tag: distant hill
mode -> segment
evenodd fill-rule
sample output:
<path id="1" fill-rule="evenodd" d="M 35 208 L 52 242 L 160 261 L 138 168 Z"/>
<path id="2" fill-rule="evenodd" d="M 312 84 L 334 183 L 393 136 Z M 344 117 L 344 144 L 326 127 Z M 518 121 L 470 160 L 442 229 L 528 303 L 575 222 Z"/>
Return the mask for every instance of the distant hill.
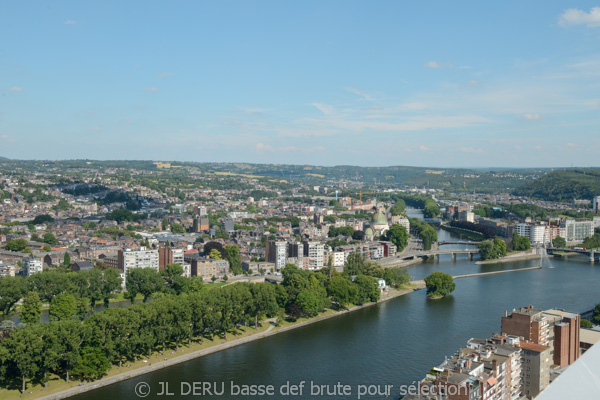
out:
<path id="1" fill-rule="evenodd" d="M 515 195 L 526 196 L 543 200 L 560 201 L 569 201 L 575 199 L 590 199 L 594 196 L 600 195 L 600 169 L 596 168 L 588 169 L 571 169 L 554 171 L 546 174 L 532 181 L 526 183 L 517 188 L 514 192 Z"/>
<path id="2" fill-rule="evenodd" d="M 4 157 L 0 157 L 0 160 L 10 160 L 8 158 Z"/>

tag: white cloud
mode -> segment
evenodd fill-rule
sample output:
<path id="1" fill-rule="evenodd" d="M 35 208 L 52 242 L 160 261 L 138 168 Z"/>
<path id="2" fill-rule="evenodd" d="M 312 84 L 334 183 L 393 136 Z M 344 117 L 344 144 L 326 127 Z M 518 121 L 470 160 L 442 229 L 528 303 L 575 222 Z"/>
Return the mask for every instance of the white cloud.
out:
<path id="1" fill-rule="evenodd" d="M 69 25 L 76 25 L 77 23 L 77 22 L 72 20 L 68 20 L 66 21 L 62 24 Z"/>
<path id="2" fill-rule="evenodd" d="M 357 95 L 362 97 L 363 100 L 370 101 L 375 101 L 375 98 L 368 94 L 364 92 L 359 89 L 352 87 L 345 87 L 344 89 L 349 92 Z"/>
<path id="3" fill-rule="evenodd" d="M 431 151 L 431 149 L 423 145 L 420 145 L 419 148 L 420 151 Z"/>
<path id="4" fill-rule="evenodd" d="M 560 15 L 558 23 L 559 25 L 564 27 L 572 25 L 585 25 L 588 27 L 595 27 L 600 26 L 600 7 L 594 7 L 590 9 L 590 12 L 586 12 L 582 10 L 576 9 L 567 9 L 564 13 Z"/>
<path id="5" fill-rule="evenodd" d="M 9 89 L 10 92 L 23 92 L 23 89 L 19 87 L 15 86 Z"/>
<path id="6" fill-rule="evenodd" d="M 222 122 L 222 125 L 229 126 L 239 126 L 245 124 L 241 121 L 239 120 L 230 120 Z"/>
<path id="7" fill-rule="evenodd" d="M 158 90 L 156 87 L 152 87 L 144 89 L 146 90 L 146 91 L 155 93 L 159 91 Z"/>
<path id="8" fill-rule="evenodd" d="M 311 105 L 312 105 L 322 112 L 323 114 L 327 115 L 332 113 L 333 111 L 333 106 L 325 104 L 317 103 L 311 103 Z"/>
<path id="9" fill-rule="evenodd" d="M 437 62 L 433 61 L 426 62 L 424 66 L 428 68 L 434 68 L 432 69 L 442 68 L 443 66 L 443 65 Z"/>
<path id="10" fill-rule="evenodd" d="M 96 131 L 100 131 L 102 129 L 99 127 L 94 127 L 90 130 Z"/>
<path id="11" fill-rule="evenodd" d="M 15 142 L 15 139 L 11 137 L 7 136 L 9 135 L 2 134 L 4 135 L 0 135 L 0 139 L 4 140 L 2 141 L 11 142 Z"/>
<path id="12" fill-rule="evenodd" d="M 270 145 L 266 145 L 262 143 L 257 143 L 255 146 L 255 150 L 260 152 L 265 151 L 266 151 L 272 152 L 276 150 Z"/>
<path id="13" fill-rule="evenodd" d="M 173 75 L 172 73 L 168 72 L 163 72 L 156 75 L 156 76 L 160 78 L 165 77 L 169 77 Z"/>
<path id="14" fill-rule="evenodd" d="M 251 115 L 258 115 L 263 114 L 269 111 L 269 109 L 263 108 L 244 108 L 243 111 L 244 112 Z"/>
<path id="15" fill-rule="evenodd" d="M 458 150 L 465 153 L 474 153 L 483 154 L 486 152 L 482 150 L 484 149 L 479 148 L 467 147 L 462 147 Z"/>
<path id="16" fill-rule="evenodd" d="M 514 145 L 514 149 L 518 151 L 521 151 L 522 150 L 521 146 L 517 145 Z"/>
<path id="17" fill-rule="evenodd" d="M 526 120 L 533 121 L 538 121 L 542 119 L 538 113 L 533 113 L 535 114 L 526 114 L 522 115 L 522 118 Z"/>
<path id="18" fill-rule="evenodd" d="M 469 86 L 476 86 L 480 85 L 480 82 L 475 80 L 470 80 L 465 83 Z"/>

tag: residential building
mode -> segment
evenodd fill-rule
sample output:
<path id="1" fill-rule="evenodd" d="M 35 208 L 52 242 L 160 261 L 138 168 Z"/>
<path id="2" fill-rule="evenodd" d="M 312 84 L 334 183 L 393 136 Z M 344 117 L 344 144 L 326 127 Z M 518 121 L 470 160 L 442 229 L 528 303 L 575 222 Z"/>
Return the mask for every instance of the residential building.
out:
<path id="1" fill-rule="evenodd" d="M 201 217 L 197 218 L 194 218 L 193 221 L 192 227 L 192 231 L 196 233 L 209 230 L 210 228 L 209 218 L 205 217 Z"/>
<path id="2" fill-rule="evenodd" d="M 224 220 L 221 224 L 221 229 L 222 229 L 228 233 L 231 233 L 235 231 L 234 225 L 234 221 L 232 220 Z"/>
<path id="3" fill-rule="evenodd" d="M 580 357 L 580 325 L 581 319 L 579 314 L 574 314 L 559 310 L 548 310 L 543 313 L 549 319 L 550 335 L 549 346 L 553 352 L 553 364 L 563 368 L 572 364 Z"/>
<path id="4" fill-rule="evenodd" d="M 118 266 L 122 273 L 126 276 L 127 272 L 132 268 L 152 268 L 158 271 L 159 269 L 159 254 L 158 250 L 146 249 L 148 248 L 142 246 L 139 250 L 134 250 L 127 248 L 128 249 L 119 250 L 118 255 Z"/>
<path id="5" fill-rule="evenodd" d="M 265 257 L 267 261 L 275 264 L 276 271 L 280 271 L 281 269 L 285 267 L 286 262 L 287 246 L 287 242 L 283 241 L 267 241 L 265 248 Z"/>
<path id="6" fill-rule="evenodd" d="M 296 243 L 289 243 L 287 247 L 287 253 L 288 263 L 292 263 L 296 265 L 300 268 L 303 268 L 304 262 L 304 247 L 302 243 L 294 242 Z"/>
<path id="7" fill-rule="evenodd" d="M 159 270 L 163 270 L 167 265 L 172 264 L 177 264 L 183 267 L 184 265 L 184 249 L 177 249 L 169 247 L 160 247 L 159 250 Z"/>
<path id="8" fill-rule="evenodd" d="M 522 351 L 522 368 L 523 390 L 523 395 L 530 399 L 535 397 L 550 384 L 550 368 L 552 364 L 552 357 L 550 348 L 540 344 L 532 343 L 525 341 L 520 341 L 519 346 Z"/>
<path id="9" fill-rule="evenodd" d="M 537 344 L 547 346 L 549 341 L 549 325 L 548 318 L 543 313 L 542 309 L 536 309 L 531 305 L 515 309 L 509 313 L 505 310 L 505 314 L 502 318 L 501 325 L 501 331 L 503 335 L 508 335 L 520 337 L 527 341 Z"/>
<path id="10" fill-rule="evenodd" d="M 566 219 L 561 221 L 561 227 L 565 229 L 565 237 L 567 242 L 582 242 L 585 238 L 593 236 L 594 230 L 594 222 L 591 220 L 580 219 L 576 220 L 572 219 Z"/>
<path id="11" fill-rule="evenodd" d="M 41 258 L 26 258 L 24 259 L 23 260 L 23 276 L 25 277 L 30 276 L 35 273 L 38 273 L 43 271 L 43 267 L 42 260 Z"/>
<path id="12" fill-rule="evenodd" d="M 229 262 L 226 260 L 220 260 L 208 258 L 201 257 L 197 256 L 190 259 L 191 272 L 191 276 L 198 276 L 205 280 L 210 280 L 213 276 L 218 279 L 222 278 L 229 273 Z"/>
<path id="13" fill-rule="evenodd" d="M 324 244 L 320 242 L 316 241 L 304 241 L 304 257 L 308 257 L 309 261 L 309 269 L 315 270 L 320 269 L 324 267 Z"/>
<path id="14" fill-rule="evenodd" d="M 243 261 L 242 264 L 242 269 L 249 272 L 255 274 L 260 273 L 261 268 L 265 273 L 274 272 L 275 270 L 275 264 L 270 262 L 264 261 Z"/>

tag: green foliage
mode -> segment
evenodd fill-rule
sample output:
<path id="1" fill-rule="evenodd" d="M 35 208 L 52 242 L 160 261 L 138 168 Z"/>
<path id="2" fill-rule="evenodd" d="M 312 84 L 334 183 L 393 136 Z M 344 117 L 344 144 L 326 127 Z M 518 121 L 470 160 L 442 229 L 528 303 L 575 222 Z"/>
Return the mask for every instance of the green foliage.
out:
<path id="1" fill-rule="evenodd" d="M 329 228 L 328 236 L 333 238 L 339 236 L 339 235 L 346 236 L 352 236 L 355 232 L 353 227 L 349 226 L 339 227 L 337 228 L 333 226 Z"/>
<path id="2" fill-rule="evenodd" d="M 528 237 L 524 237 L 519 235 L 515 232 L 513 235 L 512 240 L 512 246 L 513 250 L 518 251 L 522 251 L 530 249 L 531 247 L 530 241 Z"/>
<path id="3" fill-rule="evenodd" d="M 171 225 L 171 232 L 175 234 L 182 234 L 186 232 L 184 227 L 183 226 L 183 225 L 176 223 L 175 223 Z"/>
<path id="4" fill-rule="evenodd" d="M 19 252 L 23 251 L 24 249 L 28 247 L 28 243 L 27 240 L 23 239 L 14 239 L 10 241 L 5 245 L 6 250 L 10 251 Z"/>
<path id="5" fill-rule="evenodd" d="M 40 323 L 41 313 L 41 300 L 36 292 L 29 292 L 25 297 L 23 303 L 19 316 L 21 321 L 26 324 L 36 324 Z"/>
<path id="6" fill-rule="evenodd" d="M 390 241 L 397 246 L 397 250 L 400 252 L 407 246 L 408 242 L 409 235 L 405 227 L 395 224 L 388 229 L 383 236 L 384 240 Z"/>
<path id="7" fill-rule="evenodd" d="M 110 363 L 103 350 L 102 349 L 88 346 L 81 350 L 81 356 L 78 362 L 72 372 L 72 375 L 79 377 L 84 380 L 92 381 L 99 379 L 105 375 L 110 368 Z"/>
<path id="8" fill-rule="evenodd" d="M 51 207 L 53 210 L 57 210 L 66 211 L 72 208 L 70 204 L 65 200 L 61 198 L 57 204 Z"/>
<path id="9" fill-rule="evenodd" d="M 556 238 L 552 240 L 552 244 L 554 247 L 561 248 L 565 248 L 566 246 L 566 240 L 563 238 L 559 236 L 556 237 Z"/>
<path id="10" fill-rule="evenodd" d="M 226 258 L 230 265 L 230 270 L 235 274 L 242 274 L 241 259 L 240 253 L 238 247 L 234 245 L 226 245 L 224 249 L 225 249 L 227 256 Z"/>
<path id="11" fill-rule="evenodd" d="M 126 273 L 126 285 L 127 291 L 124 296 L 125 298 L 130 300 L 133 303 L 138 293 L 143 294 L 145 303 L 154 293 L 163 291 L 164 287 L 164 281 L 156 270 L 152 268 L 133 268 Z"/>
<path id="12" fill-rule="evenodd" d="M 427 294 L 430 297 L 443 297 L 447 296 L 454 291 L 456 286 L 451 275 L 438 271 L 432 273 L 428 276 L 425 279 Z"/>
<path id="13" fill-rule="evenodd" d="M 68 320 L 72 319 L 76 316 L 77 310 L 77 300 L 73 295 L 64 293 L 58 295 L 53 298 L 50 304 L 49 313 L 49 318 L 51 321 L 58 320 Z"/>
<path id="14" fill-rule="evenodd" d="M 582 245 L 586 248 L 590 249 L 592 248 L 596 248 L 600 247 L 600 233 L 596 232 L 592 237 L 589 237 L 585 239 Z"/>
<path id="15" fill-rule="evenodd" d="M 583 328 L 589 329 L 593 328 L 594 324 L 590 321 L 585 319 L 581 319 L 580 323 L 580 327 Z"/>
<path id="16" fill-rule="evenodd" d="M 600 325 L 600 302 L 598 305 L 597 303 L 593 310 L 592 315 L 592 322 L 597 325 Z"/>
<path id="17" fill-rule="evenodd" d="M 403 214 L 406 208 L 406 204 L 404 200 L 400 198 L 398 198 L 396 202 L 390 209 L 391 215 L 395 216 Z"/>
<path id="18" fill-rule="evenodd" d="M 496 238 L 483 241 L 479 243 L 479 253 L 482 260 L 496 259 L 506 255 L 506 244 L 501 238 Z"/>
<path id="19" fill-rule="evenodd" d="M 51 245 L 55 245 L 57 244 L 57 240 L 55 236 L 51 233 L 46 233 L 43 237 L 43 242 Z"/>
<path id="20" fill-rule="evenodd" d="M 42 249 L 45 252 L 50 252 L 51 250 L 51 246 L 47 244 L 45 244 Z"/>
<path id="21" fill-rule="evenodd" d="M 594 196 L 600 195 L 600 169 L 596 168 L 590 168 L 588 169 L 570 169 L 553 171 L 546 174 L 533 181 L 525 183 L 513 192 L 517 195 L 530 197 L 550 201 L 568 201 L 574 199 L 590 199 Z"/>
<path id="22" fill-rule="evenodd" d="M 364 274 L 366 265 L 364 257 L 358 253 L 353 252 L 348 255 L 344 267 L 344 271 L 347 275 L 352 276 L 357 275 Z"/>
<path id="23" fill-rule="evenodd" d="M 127 222 L 133 222 L 148 218 L 147 217 L 147 214 L 135 214 L 131 211 L 127 209 L 119 209 L 113 211 L 105 216 L 109 220 L 114 220 L 118 223 Z"/>
<path id="24" fill-rule="evenodd" d="M 63 259 L 63 265 L 70 267 L 71 263 L 71 258 L 69 253 L 67 252 L 65 252 Z"/>
<path id="25" fill-rule="evenodd" d="M 89 222 L 84 222 L 83 227 L 86 230 L 90 230 L 95 229 L 97 228 L 97 224 L 95 222 L 87 221 Z"/>
<path id="26" fill-rule="evenodd" d="M 437 233 L 435 229 L 430 225 L 428 223 L 417 218 L 410 218 L 410 223 L 411 231 L 420 238 L 423 242 L 423 250 L 431 250 L 432 245 L 438 240 Z"/>
<path id="27" fill-rule="evenodd" d="M 220 253 L 218 249 L 211 249 L 209 255 L 208 254 L 209 258 L 211 258 L 217 260 L 221 260 L 222 258 L 222 256 L 221 251 Z"/>
<path id="28" fill-rule="evenodd" d="M 25 294 L 27 292 L 25 279 L 18 276 L 12 277 L 10 276 L 0 277 L 0 308 L 5 316 L 9 314 L 12 308 Z"/>
<path id="29" fill-rule="evenodd" d="M 54 218 L 47 214 L 41 214 L 43 215 L 39 215 L 34 218 L 31 223 L 34 225 L 38 225 L 46 223 L 53 222 L 54 220 Z"/>
<path id="30" fill-rule="evenodd" d="M 375 277 L 364 275 L 358 275 L 354 281 L 355 286 L 356 284 L 357 290 L 356 296 L 354 302 L 359 305 L 369 302 L 375 302 L 379 299 L 380 295 L 380 291 L 378 285 L 377 279 Z"/>
<path id="31" fill-rule="evenodd" d="M 219 228 L 220 229 L 216 229 L 215 238 L 219 239 L 223 239 L 225 240 L 229 239 L 229 237 L 228 233 L 224 230 Z"/>

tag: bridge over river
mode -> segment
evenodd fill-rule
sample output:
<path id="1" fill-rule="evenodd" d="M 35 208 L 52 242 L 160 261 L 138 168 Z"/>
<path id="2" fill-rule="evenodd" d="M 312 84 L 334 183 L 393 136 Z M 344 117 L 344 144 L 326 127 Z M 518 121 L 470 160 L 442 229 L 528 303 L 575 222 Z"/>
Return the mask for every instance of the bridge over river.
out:
<path id="1" fill-rule="evenodd" d="M 600 251 L 592 249 L 588 249 L 566 248 L 547 248 L 546 250 L 548 255 L 553 255 L 557 256 L 562 254 L 569 255 L 573 253 L 589 257 L 590 262 L 600 261 Z"/>

